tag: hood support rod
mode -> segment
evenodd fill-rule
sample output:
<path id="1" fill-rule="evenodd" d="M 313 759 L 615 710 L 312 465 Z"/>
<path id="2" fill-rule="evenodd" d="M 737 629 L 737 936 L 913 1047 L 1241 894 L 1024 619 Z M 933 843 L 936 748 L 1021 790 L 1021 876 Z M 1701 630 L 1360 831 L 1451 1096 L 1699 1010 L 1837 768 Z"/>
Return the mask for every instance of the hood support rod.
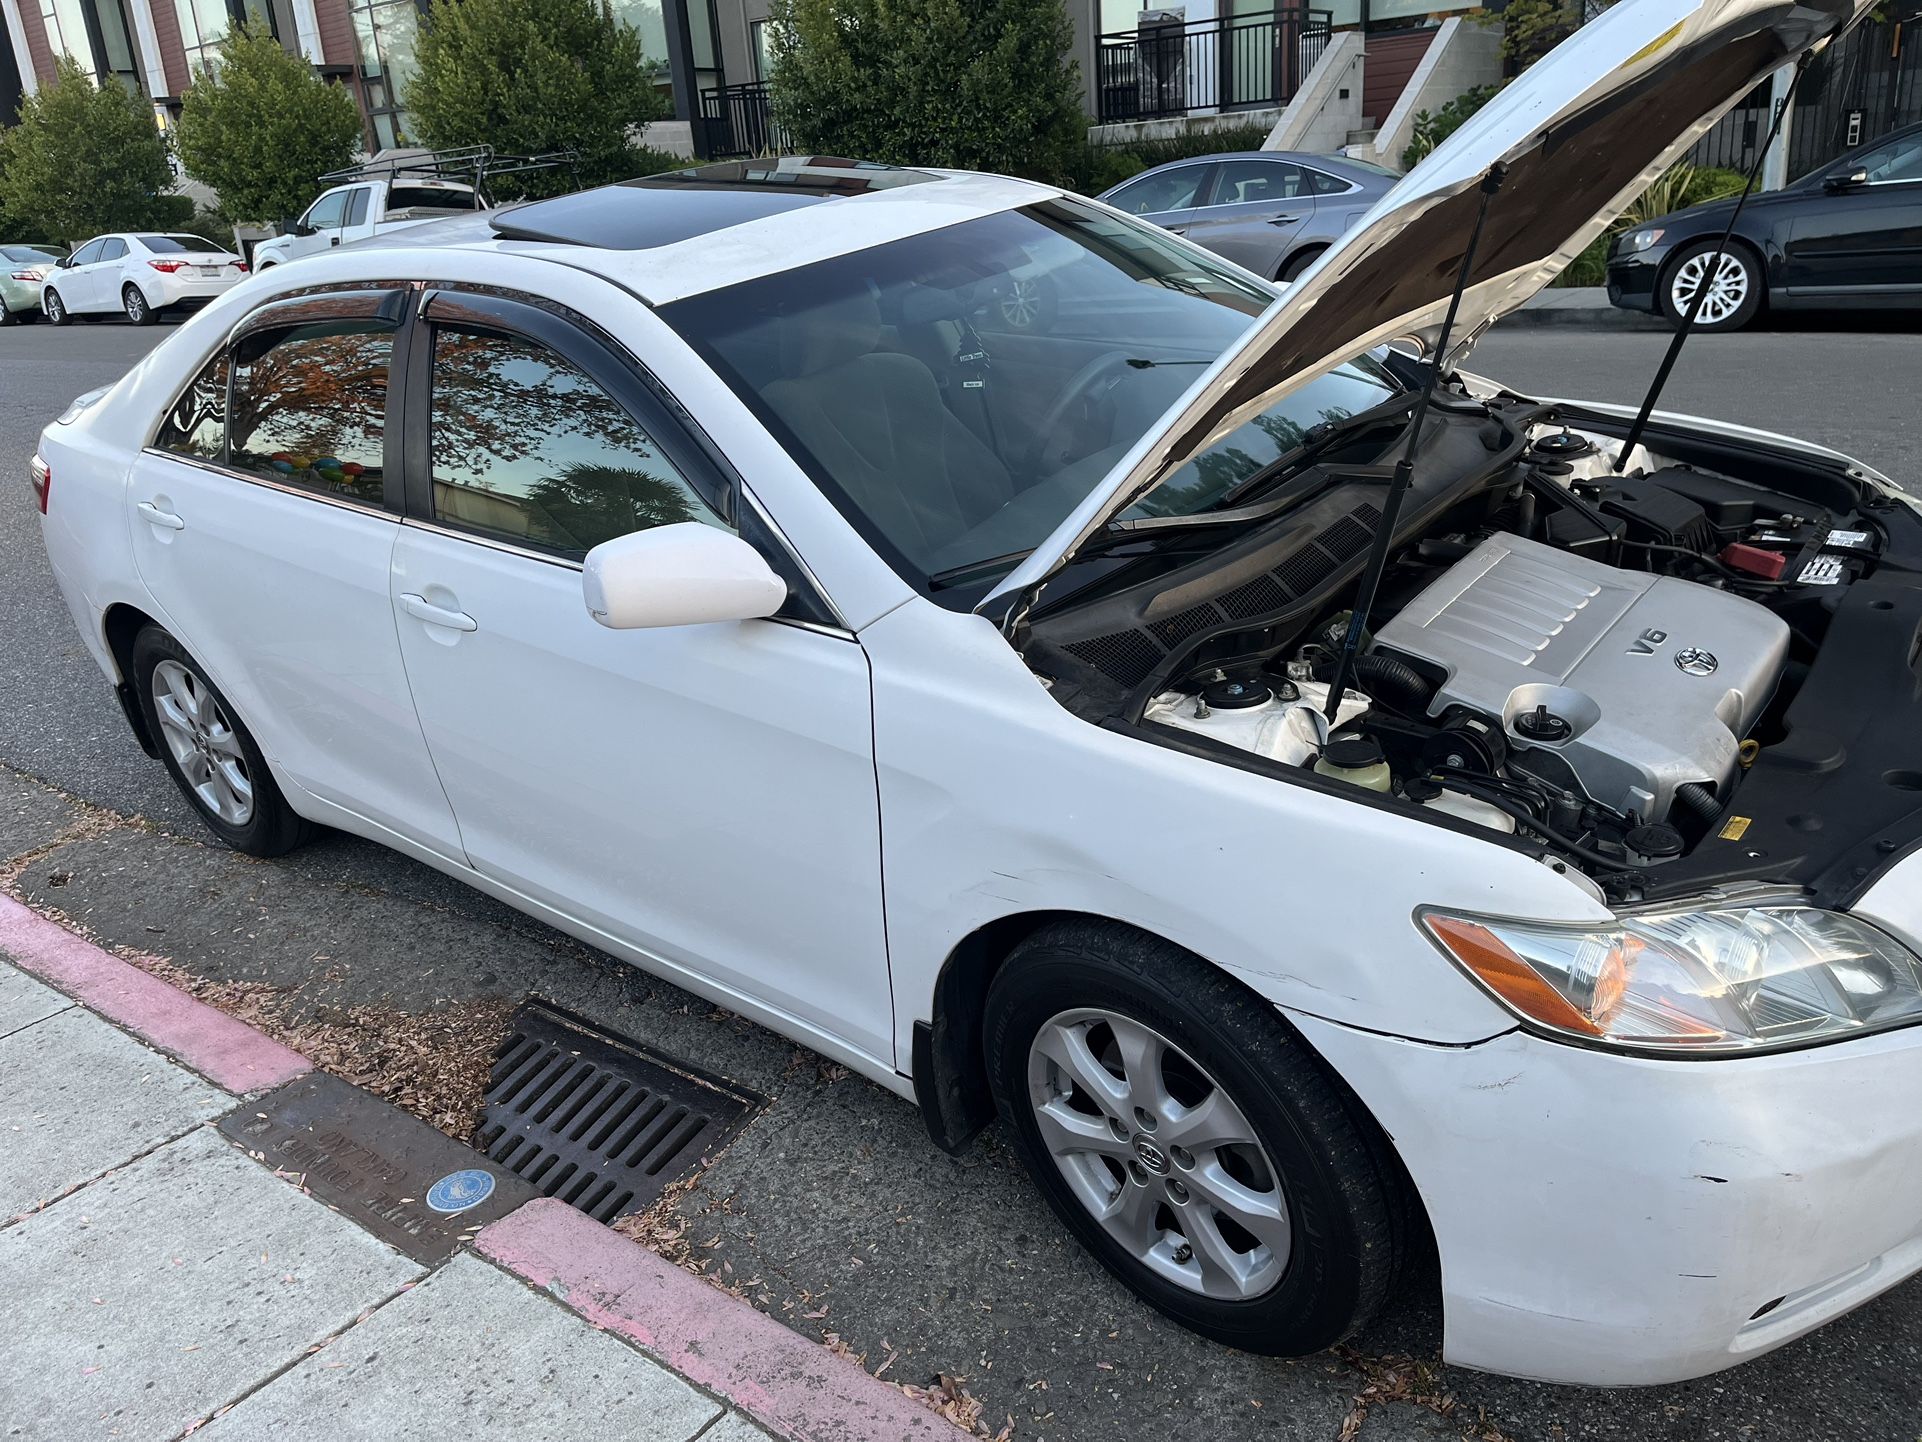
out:
<path id="1" fill-rule="evenodd" d="M 1759 175 L 1814 52 L 1805 50 L 1799 59 L 1783 100 L 1775 112 L 1770 129 L 1749 168 L 1744 188 L 1731 212 L 1702 279 L 1670 343 L 1634 421 L 1615 460 L 1614 471 L 1622 474 L 1648 423 L 1654 407 L 1693 328 L 1704 300 L 1720 271 L 1721 264 L 1738 221 L 1756 185 Z"/>
<path id="2" fill-rule="evenodd" d="M 1470 282 L 1472 267 L 1490 205 L 1505 177 L 1505 166 L 1498 161 L 1483 176 L 1474 224 L 1461 259 L 1460 268 L 1409 425 L 1406 443 L 1390 480 L 1355 604 L 1352 609 L 1325 706 L 1325 714 L 1332 727 L 1352 675 L 1360 641 L 1373 607 L 1396 531 L 1400 510 L 1412 482 L 1414 463 L 1430 401 L 1441 377 L 1462 298 Z"/>

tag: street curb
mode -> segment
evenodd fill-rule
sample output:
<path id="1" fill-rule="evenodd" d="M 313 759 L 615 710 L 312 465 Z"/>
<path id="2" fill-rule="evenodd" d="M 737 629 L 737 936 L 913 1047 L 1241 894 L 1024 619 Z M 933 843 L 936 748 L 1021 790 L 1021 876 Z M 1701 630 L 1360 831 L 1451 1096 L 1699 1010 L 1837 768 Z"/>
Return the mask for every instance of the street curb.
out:
<path id="1" fill-rule="evenodd" d="M 1597 288 L 1552 288 L 1543 290 L 1520 307 L 1502 317 L 1495 327 L 1495 331 L 1550 327 L 1562 327 L 1617 331 L 1670 331 L 1671 327 L 1656 314 L 1620 308 L 1608 303 L 1605 289 Z"/>
<path id="2" fill-rule="evenodd" d="M 540 1198 L 482 1229 L 471 1245 L 477 1252 L 557 1298 L 588 1321 L 633 1342 L 675 1371 L 718 1395 L 792 1442 L 954 1442 L 958 1429 L 896 1388 L 760 1312 L 557 1200 Z"/>
<path id="3" fill-rule="evenodd" d="M 309 1059 L 165 982 L 116 957 L 11 898 L 0 896 L 0 950 L 19 968 L 56 988 L 232 1093 L 243 1095 L 266 1091 L 314 1069 Z"/>

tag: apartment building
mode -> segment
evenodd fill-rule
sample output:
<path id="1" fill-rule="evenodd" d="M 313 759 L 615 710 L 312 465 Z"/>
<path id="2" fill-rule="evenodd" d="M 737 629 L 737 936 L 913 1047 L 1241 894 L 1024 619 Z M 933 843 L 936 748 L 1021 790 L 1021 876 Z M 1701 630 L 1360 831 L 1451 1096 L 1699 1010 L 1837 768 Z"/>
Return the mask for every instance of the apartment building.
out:
<path id="1" fill-rule="evenodd" d="M 264 25 L 290 50 L 307 58 L 319 73 L 351 89 L 365 117 L 370 150 L 407 141 L 406 89 L 413 75 L 415 44 L 427 10 L 426 0 L 0 0 L 5 25 L 0 40 L 0 118 L 11 121 L 21 98 L 53 79 L 58 56 L 69 56 L 102 83 L 119 83 L 152 102 L 157 124 L 166 127 L 178 113 L 180 97 L 232 27 L 246 21 Z M 616 17 L 636 27 L 678 123 L 664 128 L 667 141 L 694 154 L 709 154 L 708 134 L 727 116 L 731 99 L 765 78 L 767 0 L 609 0 Z"/>

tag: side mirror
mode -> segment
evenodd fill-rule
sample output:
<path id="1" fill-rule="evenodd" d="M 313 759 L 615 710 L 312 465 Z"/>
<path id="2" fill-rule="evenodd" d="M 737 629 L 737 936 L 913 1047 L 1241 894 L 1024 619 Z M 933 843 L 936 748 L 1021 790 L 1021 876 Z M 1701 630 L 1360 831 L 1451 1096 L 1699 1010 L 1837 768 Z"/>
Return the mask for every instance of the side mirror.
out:
<path id="1" fill-rule="evenodd" d="M 633 533 L 603 543 L 586 554 L 583 570 L 583 594 L 587 610 L 599 624 L 614 629 L 658 628 L 754 619 L 773 615 L 785 601 L 788 588 L 756 550 L 736 535 L 700 522 L 682 522 Z"/>
<path id="2" fill-rule="evenodd" d="M 56 263 L 56 268 L 62 269 L 71 268 L 74 263 L 72 253 L 59 258 Z"/>
<path id="3" fill-rule="evenodd" d="M 1869 181 L 1868 173 L 1865 167 L 1858 166 L 1846 172 L 1838 172 L 1827 177 L 1824 182 L 1824 188 L 1831 192 L 1843 191 L 1867 185 Z"/>
<path id="4" fill-rule="evenodd" d="M 289 227 L 289 233 L 296 237 L 309 237 L 316 233 L 314 227 L 302 221 L 293 221 Z"/>

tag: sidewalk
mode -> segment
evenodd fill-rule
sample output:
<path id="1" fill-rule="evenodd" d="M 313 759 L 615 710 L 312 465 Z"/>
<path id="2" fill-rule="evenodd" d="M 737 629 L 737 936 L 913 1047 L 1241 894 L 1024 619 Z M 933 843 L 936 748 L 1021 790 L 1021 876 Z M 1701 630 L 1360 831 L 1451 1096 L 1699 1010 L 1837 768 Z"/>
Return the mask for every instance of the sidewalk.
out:
<path id="1" fill-rule="evenodd" d="M 605 1438 L 746 1442 L 774 1435 L 798 1442 L 950 1442 L 962 1434 L 903 1393 L 557 1201 L 522 1200 L 507 1175 L 491 1210 L 479 1205 L 495 1187 L 483 1159 L 401 1111 L 311 1071 L 306 1059 L 3 897 L 0 902 L 0 1295 L 7 1303 L 0 1343 L 0 1424 L 7 1438 L 254 1439 Z M 284 1099 L 332 1089 L 379 1116 L 381 1151 L 453 1164 L 425 1197 L 383 1197 L 336 1209 L 308 1192 L 303 1174 L 229 1138 L 268 1135 Z M 338 1154 L 355 1148 L 323 1136 Z"/>

